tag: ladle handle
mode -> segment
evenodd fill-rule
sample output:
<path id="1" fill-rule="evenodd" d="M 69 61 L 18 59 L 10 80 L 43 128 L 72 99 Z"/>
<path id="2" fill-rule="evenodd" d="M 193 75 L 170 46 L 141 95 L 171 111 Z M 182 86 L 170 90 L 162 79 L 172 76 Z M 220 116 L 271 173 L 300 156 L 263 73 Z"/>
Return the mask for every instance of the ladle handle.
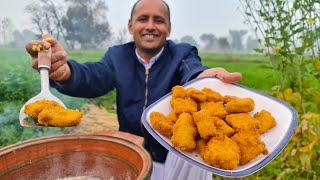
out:
<path id="1" fill-rule="evenodd" d="M 38 53 L 38 66 L 39 70 L 41 68 L 47 68 L 49 70 L 51 67 L 51 47 L 47 50 L 43 50 L 39 52 Z"/>

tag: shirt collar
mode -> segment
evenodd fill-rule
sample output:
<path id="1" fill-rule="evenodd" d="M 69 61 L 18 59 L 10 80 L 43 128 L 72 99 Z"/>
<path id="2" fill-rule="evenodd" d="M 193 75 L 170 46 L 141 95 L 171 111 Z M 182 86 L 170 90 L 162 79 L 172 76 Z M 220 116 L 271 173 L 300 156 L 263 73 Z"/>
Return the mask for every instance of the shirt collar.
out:
<path id="1" fill-rule="evenodd" d="M 136 56 L 137 56 L 140 63 L 147 69 L 151 68 L 152 65 L 158 60 L 164 49 L 164 47 L 162 47 L 162 48 L 158 54 L 154 56 L 150 59 L 149 63 L 140 56 L 139 55 L 137 49 L 135 49 Z"/>

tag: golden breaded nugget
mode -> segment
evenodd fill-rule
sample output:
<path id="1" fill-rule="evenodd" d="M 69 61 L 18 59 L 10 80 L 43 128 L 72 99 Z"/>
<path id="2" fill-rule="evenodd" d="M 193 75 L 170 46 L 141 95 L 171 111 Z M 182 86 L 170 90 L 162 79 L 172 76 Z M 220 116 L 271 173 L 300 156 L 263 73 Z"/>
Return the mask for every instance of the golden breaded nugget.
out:
<path id="1" fill-rule="evenodd" d="M 201 110 L 206 109 L 204 110 L 209 110 L 212 116 L 215 116 L 220 118 L 224 118 L 227 114 L 227 112 L 224 106 L 222 101 L 217 101 L 219 102 L 204 102 L 200 104 L 200 108 Z"/>
<path id="2" fill-rule="evenodd" d="M 185 87 L 181 86 L 178 85 L 173 87 L 171 93 L 172 91 L 172 98 L 186 98 L 187 96 L 187 91 L 183 88 Z"/>
<path id="3" fill-rule="evenodd" d="M 174 110 L 173 110 L 167 115 L 167 119 L 168 119 L 173 122 L 176 122 L 178 118 L 178 117 Z"/>
<path id="4" fill-rule="evenodd" d="M 261 110 L 263 111 L 257 112 L 254 116 L 254 118 L 257 120 L 258 124 L 259 133 L 262 134 L 264 133 L 275 126 L 276 126 L 276 122 L 274 118 L 272 117 L 271 113 L 265 110 Z"/>
<path id="5" fill-rule="evenodd" d="M 187 93 L 189 97 L 197 102 L 205 102 L 207 99 L 207 97 L 205 93 L 201 91 L 194 88 L 187 88 Z"/>
<path id="6" fill-rule="evenodd" d="M 240 99 L 238 97 L 229 95 L 225 95 L 223 98 L 223 102 L 226 103 L 227 103 L 233 100 Z"/>
<path id="7" fill-rule="evenodd" d="M 165 117 L 162 113 L 158 112 L 152 112 L 150 115 L 150 120 L 152 127 L 162 134 L 163 135 L 169 138 L 171 138 L 172 134 L 172 130 L 174 123 L 175 122 Z"/>
<path id="8" fill-rule="evenodd" d="M 225 107 L 228 113 L 246 113 L 252 111 L 254 108 L 254 101 L 250 98 L 237 98 L 239 99 L 232 100 L 227 103 L 226 103 Z"/>
<path id="9" fill-rule="evenodd" d="M 25 109 L 24 110 L 25 114 L 29 115 L 30 116 L 36 121 L 37 121 L 39 113 L 45 108 L 48 107 L 55 107 L 55 106 L 63 108 L 60 104 L 54 101 L 50 100 L 42 99 L 43 100 L 38 100 L 32 103 L 25 105 Z"/>
<path id="10" fill-rule="evenodd" d="M 235 141 L 238 145 L 240 149 L 241 154 L 240 161 L 240 165 L 243 165 L 247 163 L 256 157 L 260 154 L 268 154 L 268 150 L 266 149 L 265 144 L 261 141 L 258 133 L 255 133 L 251 131 L 242 131 L 237 133 L 231 138 L 231 139 Z"/>
<path id="11" fill-rule="evenodd" d="M 207 98 L 207 101 L 214 101 L 212 102 L 222 101 L 223 98 L 221 94 L 217 92 L 212 90 L 213 89 L 207 88 L 203 88 L 202 91 L 206 94 Z"/>
<path id="12" fill-rule="evenodd" d="M 202 111 L 194 112 L 193 115 L 194 121 L 196 125 L 198 132 L 199 133 L 201 138 L 206 139 L 207 139 L 218 134 L 219 133 L 215 127 L 214 120 L 212 116 L 211 115 L 210 111 L 206 110 L 200 110 Z"/>
<path id="13" fill-rule="evenodd" d="M 204 159 L 206 148 L 207 143 L 206 140 L 202 139 L 198 139 L 196 142 L 196 149 L 197 153 L 199 153 L 202 158 L 203 159 Z"/>
<path id="14" fill-rule="evenodd" d="M 225 119 L 228 124 L 237 131 L 244 130 L 256 131 L 257 129 L 257 123 L 255 119 L 253 117 L 246 113 L 239 113 L 237 114 L 233 114 L 227 115 Z"/>
<path id="15" fill-rule="evenodd" d="M 234 130 L 234 129 L 229 126 L 225 121 L 217 117 L 213 117 L 215 127 L 219 133 L 219 134 L 223 134 L 229 137 L 233 135 L 235 131 Z"/>
<path id="16" fill-rule="evenodd" d="M 230 170 L 234 169 L 238 166 L 240 158 L 240 150 L 236 142 L 235 142 L 226 136 L 218 136 L 220 137 L 215 137 L 211 138 L 209 142 L 207 144 L 207 148 L 204 156 L 204 160 L 211 165 L 220 168 Z"/>
<path id="17" fill-rule="evenodd" d="M 75 126 L 79 124 L 83 115 L 83 113 L 77 110 L 71 110 L 62 108 L 64 107 L 56 106 L 52 106 L 44 109 L 39 113 L 38 118 L 38 123 L 46 126 L 65 127 Z"/>
<path id="18" fill-rule="evenodd" d="M 173 128 L 173 134 L 171 138 L 172 145 L 177 148 L 184 151 L 189 151 L 189 152 L 193 151 L 196 147 L 196 141 L 197 131 L 191 115 L 187 113 L 182 113 L 179 117 L 177 121 L 174 125 Z"/>
<path id="19" fill-rule="evenodd" d="M 174 98 L 176 99 L 171 99 L 171 104 L 174 111 L 178 114 L 184 113 L 185 112 L 187 113 L 196 112 L 198 108 L 198 106 L 196 102 L 194 100 L 190 99 Z"/>

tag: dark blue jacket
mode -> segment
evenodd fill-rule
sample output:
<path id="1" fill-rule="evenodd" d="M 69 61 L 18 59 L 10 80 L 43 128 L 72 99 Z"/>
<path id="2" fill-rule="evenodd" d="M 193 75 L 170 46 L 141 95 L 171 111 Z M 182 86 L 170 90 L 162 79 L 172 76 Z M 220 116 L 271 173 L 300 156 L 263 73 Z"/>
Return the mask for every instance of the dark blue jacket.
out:
<path id="1" fill-rule="evenodd" d="M 141 126 L 141 116 L 144 108 L 159 99 L 170 91 L 173 86 L 177 85 L 181 85 L 194 78 L 200 73 L 207 68 L 201 65 L 200 59 L 196 48 L 186 44 L 176 44 L 171 41 L 166 41 L 163 52 L 159 58 L 152 66 L 147 73 L 143 65 L 139 62 L 135 52 L 135 46 L 133 42 L 122 45 L 111 47 L 101 60 L 100 62 L 91 62 L 80 64 L 72 60 L 68 61 L 72 74 L 70 79 L 62 87 L 53 82 L 50 84 L 61 92 L 71 96 L 92 98 L 101 96 L 114 89 L 116 90 L 117 98 L 117 113 L 120 126 L 120 131 L 128 132 L 137 135 L 145 137 L 145 147 L 151 154 L 154 161 L 164 162 L 166 157 L 167 151 Z"/>

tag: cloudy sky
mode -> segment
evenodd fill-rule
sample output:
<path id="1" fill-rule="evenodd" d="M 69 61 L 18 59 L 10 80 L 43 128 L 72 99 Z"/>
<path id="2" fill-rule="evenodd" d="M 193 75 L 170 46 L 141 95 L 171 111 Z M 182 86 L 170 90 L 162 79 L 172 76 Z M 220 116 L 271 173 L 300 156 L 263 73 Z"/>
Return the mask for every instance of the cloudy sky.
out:
<path id="1" fill-rule="evenodd" d="M 228 29 L 249 29 L 244 23 L 244 20 L 240 13 L 238 0 L 166 0 L 171 9 L 172 19 L 172 30 L 171 39 L 178 39 L 186 35 L 191 35 L 198 39 L 202 33 L 212 33 L 218 36 L 228 36 Z M 24 11 L 24 7 L 35 0 L 0 0 L 0 20 L 4 17 L 9 17 L 13 22 L 15 29 L 24 28 L 32 29 L 32 25 L 30 23 L 28 14 Z M 136 0 L 105 0 L 109 9 L 106 13 L 109 22 L 114 33 L 118 32 L 121 29 L 126 28 L 131 8 L 135 1 Z M 56 0 L 59 1 L 63 0 Z"/>

